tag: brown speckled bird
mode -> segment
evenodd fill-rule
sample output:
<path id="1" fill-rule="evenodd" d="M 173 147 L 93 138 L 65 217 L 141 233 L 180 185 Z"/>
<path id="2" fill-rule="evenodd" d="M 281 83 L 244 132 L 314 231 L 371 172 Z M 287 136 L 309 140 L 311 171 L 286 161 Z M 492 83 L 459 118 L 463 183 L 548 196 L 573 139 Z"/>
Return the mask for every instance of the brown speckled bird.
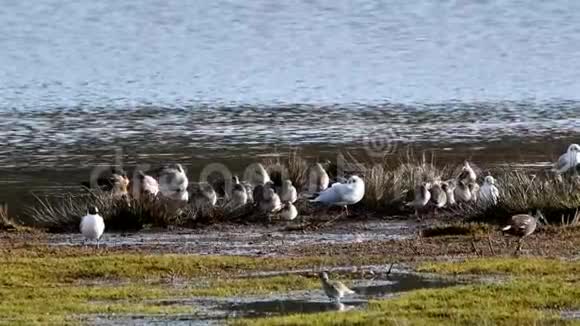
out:
<path id="1" fill-rule="evenodd" d="M 515 252 L 517 253 L 521 251 L 522 243 L 524 238 L 532 234 L 535 230 L 539 219 L 546 221 L 539 209 L 534 217 L 532 214 L 518 214 L 511 217 L 508 225 L 502 228 L 502 232 L 515 236 L 519 238 L 517 247 Z"/>

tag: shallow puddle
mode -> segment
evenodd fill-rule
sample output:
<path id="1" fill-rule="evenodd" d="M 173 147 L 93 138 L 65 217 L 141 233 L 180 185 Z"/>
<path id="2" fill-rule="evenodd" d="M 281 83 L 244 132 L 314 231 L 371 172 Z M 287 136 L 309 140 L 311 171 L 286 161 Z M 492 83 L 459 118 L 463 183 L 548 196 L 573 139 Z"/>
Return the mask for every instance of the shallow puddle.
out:
<path id="1" fill-rule="evenodd" d="M 397 272 L 391 274 L 387 277 L 378 277 L 374 279 L 355 279 L 349 282 L 356 294 L 346 296 L 339 302 L 334 302 L 325 296 L 321 289 L 317 289 L 306 291 L 298 291 L 268 296 L 258 296 L 231 298 L 196 298 L 163 300 L 155 303 L 165 305 L 181 305 L 197 307 L 199 313 L 193 316 L 189 315 L 167 316 L 119 316 L 115 318 L 101 316 L 93 320 L 97 322 L 112 325 L 130 324 L 149 325 L 175 324 L 180 325 L 200 325 L 223 324 L 225 320 L 236 318 L 278 316 L 302 313 L 313 313 L 335 311 L 348 311 L 366 308 L 369 299 L 387 298 L 399 293 L 418 289 L 446 287 L 461 284 L 457 280 L 431 277 L 412 273 Z"/>

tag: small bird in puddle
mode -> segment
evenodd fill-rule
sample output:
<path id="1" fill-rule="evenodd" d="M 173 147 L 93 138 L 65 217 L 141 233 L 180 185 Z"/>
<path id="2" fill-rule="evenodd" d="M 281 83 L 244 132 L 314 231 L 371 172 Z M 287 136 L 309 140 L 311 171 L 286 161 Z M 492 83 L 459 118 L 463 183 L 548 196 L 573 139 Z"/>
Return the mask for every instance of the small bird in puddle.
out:
<path id="1" fill-rule="evenodd" d="M 105 226 L 104 222 L 103 217 L 99 215 L 97 207 L 92 206 L 88 208 L 88 214 L 82 217 L 80 225 L 80 230 L 85 239 L 92 241 L 96 241 L 96 247 L 99 248 L 99 241 L 104 232 Z"/>
<path id="2" fill-rule="evenodd" d="M 338 281 L 330 281 L 327 273 L 322 271 L 319 275 L 322 285 L 323 290 L 330 300 L 335 302 L 340 303 L 340 299 L 347 294 L 355 294 L 355 292 L 347 287 L 342 282 Z"/>
<path id="3" fill-rule="evenodd" d="M 502 232 L 515 236 L 519 238 L 517 247 L 515 253 L 521 252 L 522 245 L 524 238 L 532 234 L 535 230 L 539 219 L 545 220 L 542 213 L 538 209 L 535 215 L 529 214 L 519 214 L 512 216 L 510 220 L 508 225 L 502 228 Z"/>

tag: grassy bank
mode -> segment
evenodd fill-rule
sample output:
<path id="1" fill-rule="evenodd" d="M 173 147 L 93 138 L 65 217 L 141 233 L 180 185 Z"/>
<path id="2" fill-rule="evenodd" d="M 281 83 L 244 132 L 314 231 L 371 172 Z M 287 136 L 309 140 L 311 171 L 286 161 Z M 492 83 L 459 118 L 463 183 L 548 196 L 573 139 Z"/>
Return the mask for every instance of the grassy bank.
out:
<path id="1" fill-rule="evenodd" d="M 219 297 L 273 293 L 318 288 L 319 282 L 315 275 L 284 274 L 265 277 L 248 277 L 246 273 L 268 271 L 285 271 L 297 268 L 315 269 L 324 266 L 346 265 L 358 261 L 349 257 L 329 258 L 310 257 L 296 258 L 256 258 L 229 256 L 215 256 L 124 254 L 102 252 L 96 253 L 91 249 L 69 248 L 57 249 L 42 246 L 0 250 L 0 323 L 9 321 L 18 324 L 41 323 L 80 323 L 96 314 L 176 314 L 180 313 L 195 314 L 197 307 L 190 305 L 164 305 L 159 300 L 206 296 Z M 379 262 L 380 258 L 374 258 L 374 262 Z M 359 261 L 366 259 L 360 256 Z"/>

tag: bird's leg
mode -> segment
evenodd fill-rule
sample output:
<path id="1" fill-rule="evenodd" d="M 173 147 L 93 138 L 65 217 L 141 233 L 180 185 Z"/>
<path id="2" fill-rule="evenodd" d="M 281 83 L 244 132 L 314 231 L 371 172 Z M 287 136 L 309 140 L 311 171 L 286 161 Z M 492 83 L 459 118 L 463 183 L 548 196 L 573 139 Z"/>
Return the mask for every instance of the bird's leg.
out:
<path id="1" fill-rule="evenodd" d="M 349 214 L 349 213 L 347 205 L 345 205 L 344 208 L 345 213 L 348 218 Z"/>
<path id="2" fill-rule="evenodd" d="M 514 253 L 514 255 L 518 255 L 521 251 L 522 247 L 522 240 L 521 237 L 518 241 L 518 244 Z"/>
<path id="3" fill-rule="evenodd" d="M 99 239 L 97 239 L 96 242 L 96 248 L 99 249 Z"/>

